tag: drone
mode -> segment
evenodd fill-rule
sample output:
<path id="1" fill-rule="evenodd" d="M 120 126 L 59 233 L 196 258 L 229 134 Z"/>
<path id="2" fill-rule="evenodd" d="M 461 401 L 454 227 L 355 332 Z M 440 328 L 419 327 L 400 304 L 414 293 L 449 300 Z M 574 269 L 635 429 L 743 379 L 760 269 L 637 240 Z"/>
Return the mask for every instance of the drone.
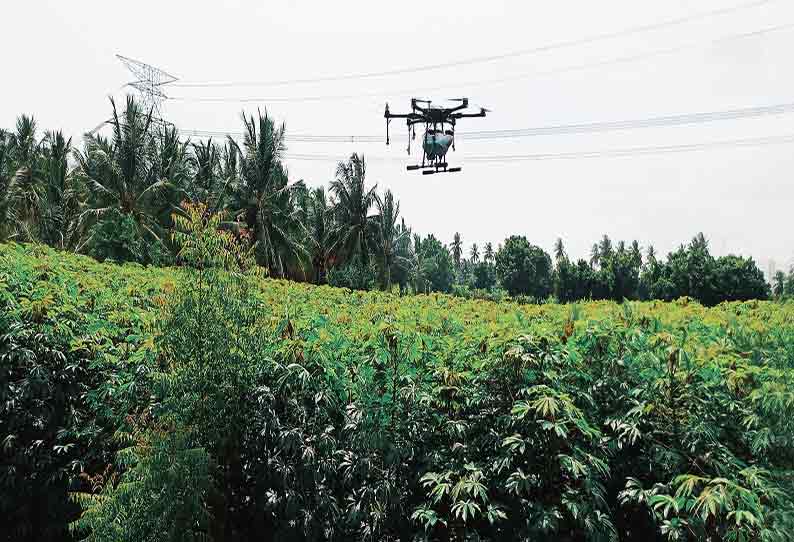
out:
<path id="1" fill-rule="evenodd" d="M 458 106 L 448 108 L 431 106 L 431 100 L 411 98 L 411 112 L 403 114 L 394 114 L 390 112 L 387 102 L 384 115 L 386 121 L 386 144 L 389 145 L 389 126 L 392 118 L 405 118 L 409 133 L 408 150 L 410 155 L 411 140 L 416 138 L 416 124 L 424 124 L 425 128 L 423 144 L 422 164 L 406 166 L 408 171 L 422 170 L 424 175 L 447 172 L 449 173 L 462 171 L 460 167 L 448 167 L 446 155 L 450 147 L 455 151 L 455 136 L 454 131 L 457 121 L 462 118 L 485 117 L 489 110 L 481 107 L 478 113 L 467 113 L 463 111 L 469 106 L 469 98 L 457 98 L 448 100 L 454 102 L 461 102 Z"/>

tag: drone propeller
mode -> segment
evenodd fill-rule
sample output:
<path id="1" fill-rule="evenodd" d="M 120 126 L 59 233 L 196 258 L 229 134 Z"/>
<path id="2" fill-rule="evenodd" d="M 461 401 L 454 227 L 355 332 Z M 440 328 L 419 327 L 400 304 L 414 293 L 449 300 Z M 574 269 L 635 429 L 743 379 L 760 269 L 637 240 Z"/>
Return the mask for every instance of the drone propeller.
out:
<path id="1" fill-rule="evenodd" d="M 427 99 L 413 98 L 413 99 L 414 102 L 429 103 L 427 104 L 431 103 L 431 100 Z"/>

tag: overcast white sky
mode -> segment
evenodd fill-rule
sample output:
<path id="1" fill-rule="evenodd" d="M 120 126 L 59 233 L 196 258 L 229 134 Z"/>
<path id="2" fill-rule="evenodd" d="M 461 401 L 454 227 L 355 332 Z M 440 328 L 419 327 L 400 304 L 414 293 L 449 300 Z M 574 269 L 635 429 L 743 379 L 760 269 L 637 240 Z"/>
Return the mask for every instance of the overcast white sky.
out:
<path id="1" fill-rule="evenodd" d="M 135 2 L 26 0 L 2 6 L 5 50 L 0 87 L 0 125 L 11 129 L 18 113 L 33 113 L 43 128 L 61 128 L 76 139 L 109 116 L 108 95 L 123 97 L 131 77 L 114 55 L 118 53 L 153 64 L 186 81 L 270 81 L 397 69 L 515 51 L 601 34 L 748 3 L 744 0 L 591 1 L 360 1 L 224 2 L 141 0 Z M 679 144 L 794 134 L 794 114 L 697 125 L 495 141 L 460 141 L 449 162 L 464 167 L 462 173 L 426 176 L 404 170 L 418 156 L 405 156 L 403 126 L 392 123 L 394 143 L 289 143 L 289 152 L 343 158 L 356 150 L 369 157 L 368 180 L 394 192 L 408 223 L 419 233 L 432 232 L 447 243 L 458 230 L 466 243 L 499 242 L 515 232 L 550 250 L 556 237 L 562 237 L 572 257 L 588 256 L 591 244 L 605 232 L 614 240 L 634 238 L 665 253 L 702 230 L 710 240 L 713 252 L 753 255 L 765 271 L 771 257 L 780 269 L 794 257 L 794 152 L 794 143 L 657 155 L 496 163 L 466 163 L 469 156 L 558 153 Z M 724 37 L 794 23 L 794 2 L 773 1 L 656 30 L 487 63 L 387 77 L 271 87 L 167 88 L 171 98 L 230 98 L 229 102 L 166 101 L 164 114 L 181 129 L 238 130 L 240 112 L 265 108 L 287 123 L 287 134 L 383 134 L 383 103 L 388 99 L 394 112 L 407 108 L 410 95 L 438 98 L 469 96 L 473 102 L 493 109 L 492 115 L 460 124 L 459 131 L 525 128 L 559 124 L 635 119 L 794 102 L 794 72 L 791 67 L 794 27 L 750 37 L 717 41 Z M 335 171 L 333 161 L 289 161 L 290 176 L 313 185 L 328 183 Z M 339 100 L 282 102 L 272 98 L 379 94 L 384 96 Z M 672 48 L 680 51 L 618 64 L 603 61 Z M 501 84 L 472 85 L 472 81 L 514 78 Z M 516 74 L 557 72 L 515 80 Z M 263 98 L 258 102 L 240 103 L 235 98 Z M 585 63 L 591 68 L 562 71 Z"/>

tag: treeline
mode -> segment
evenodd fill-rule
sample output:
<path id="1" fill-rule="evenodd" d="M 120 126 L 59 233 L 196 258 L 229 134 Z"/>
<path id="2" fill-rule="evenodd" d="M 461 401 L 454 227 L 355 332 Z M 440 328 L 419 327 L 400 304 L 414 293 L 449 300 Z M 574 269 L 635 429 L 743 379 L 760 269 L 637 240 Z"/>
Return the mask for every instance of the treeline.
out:
<path id="1" fill-rule="evenodd" d="M 624 299 L 652 299 L 671 300 L 681 297 L 692 297 L 707 305 L 713 305 L 723 301 L 765 299 L 769 296 L 769 287 L 753 259 L 732 255 L 715 258 L 710 254 L 707 241 L 701 232 L 687 245 L 682 245 L 663 260 L 657 259 L 654 248 L 650 246 L 644 259 L 637 240 L 628 245 L 622 241 L 614 245 L 606 234 L 593 248 L 590 259 L 570 260 L 560 239 L 555 243 L 554 259 L 539 247 L 531 245 L 524 236 L 511 236 L 494 254 L 490 246 L 486 246 L 483 261 L 479 261 L 476 245 L 472 247 L 471 259 L 459 261 L 459 282 L 463 287 L 456 290 L 467 296 L 500 288 L 520 300 L 542 301 L 550 297 L 559 302 L 571 302 L 586 299 L 606 299 L 620 301 Z M 458 254 L 459 235 L 452 244 L 453 254 Z"/>
<path id="2" fill-rule="evenodd" d="M 121 113 L 113 102 L 109 136 L 87 134 L 80 150 L 60 132 L 47 132 L 40 138 L 34 118 L 21 115 L 14 130 L 0 132 L 0 240 L 38 241 L 57 248 L 88 254 L 98 259 L 160 265 L 179 264 L 172 238 L 174 212 L 185 214 L 185 204 L 202 204 L 208 213 L 222 216 L 221 227 L 255 248 L 256 262 L 276 277 L 360 289 L 399 287 L 401 293 L 437 291 L 498 300 L 508 295 L 525 302 L 559 301 L 568 302 L 585 299 L 674 299 L 686 295 L 710 306 L 725 300 L 768 299 L 771 289 L 752 259 L 733 256 L 714 258 L 702 233 L 661 260 L 650 246 L 644 256 L 638 242 L 614 244 L 606 235 L 594 246 L 589 259 L 570 259 L 559 239 L 553 257 L 523 237 L 513 235 L 495 249 L 490 242 L 481 251 L 474 243 L 466 256 L 459 233 L 448 246 L 431 234 L 423 237 L 408 228 L 392 193 L 367 184 L 365 159 L 357 154 L 339 163 L 330 187 L 309 188 L 303 181 L 291 182 L 283 160 L 285 128 L 266 115 L 243 117 L 244 138 L 240 144 L 231 138 L 222 143 L 183 140 L 175 126 L 155 119 L 130 97 Z M 775 284 L 776 296 L 791 295 L 794 282 L 790 276 Z"/>

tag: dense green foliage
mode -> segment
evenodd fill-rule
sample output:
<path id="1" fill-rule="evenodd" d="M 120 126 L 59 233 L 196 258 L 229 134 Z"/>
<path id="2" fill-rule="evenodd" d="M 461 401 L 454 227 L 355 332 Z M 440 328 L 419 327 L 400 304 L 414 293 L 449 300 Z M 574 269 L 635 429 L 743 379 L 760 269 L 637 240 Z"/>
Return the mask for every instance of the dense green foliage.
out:
<path id="1" fill-rule="evenodd" d="M 2 465 L 0 500 L 0 540 L 63 540 L 67 521 L 76 517 L 80 507 L 68 501 L 66 492 L 81 489 L 89 491 L 106 480 L 116 447 L 112 438 L 127 413 L 126 403 L 141 393 L 141 371 L 147 370 L 141 345 L 152 340 L 147 331 L 154 315 L 149 297 L 162 289 L 152 274 L 136 264 L 117 269 L 112 273 L 82 273 L 85 268 L 97 265 L 85 256 L 69 256 L 32 246 L 28 249 L 5 245 L 0 264 L 0 434 Z"/>
<path id="2" fill-rule="evenodd" d="M 282 160 L 287 129 L 265 113 L 243 117 L 243 140 L 189 142 L 182 139 L 174 126 L 154 118 L 130 97 L 121 112 L 113 102 L 108 136 L 88 134 L 79 150 L 59 132 L 47 132 L 40 140 L 33 118 L 21 115 L 13 131 L 0 131 L 0 240 L 34 241 L 112 261 L 164 265 L 173 264 L 178 248 L 171 240 L 172 213 L 182 214 L 183 203 L 203 204 L 209 213 L 224 212 L 225 220 L 218 226 L 255 247 L 256 262 L 276 277 L 363 289 L 399 287 L 402 293 L 450 292 L 467 297 L 501 299 L 505 292 L 523 302 L 598 300 L 674 299 L 686 295 L 710 306 L 726 300 L 768 299 L 771 290 L 753 261 L 735 256 L 713 258 L 702 234 L 661 260 L 650 246 L 644 256 L 638 242 L 614 244 L 606 235 L 594 246 L 589 260 L 569 260 L 560 239 L 552 257 L 525 237 L 514 234 L 495 250 L 491 243 L 466 249 L 458 232 L 448 246 L 432 234 L 421 237 L 405 225 L 396 196 L 387 190 L 381 194 L 368 178 L 365 159 L 356 153 L 339 163 L 329 187 L 308 188 L 303 181 L 292 182 Z M 794 272 L 775 280 L 776 297 L 792 296 Z"/>
<path id="3" fill-rule="evenodd" d="M 790 298 L 794 298 L 794 267 L 792 267 L 787 276 L 783 271 L 777 271 L 773 279 L 773 285 L 772 287 L 774 296 L 779 299 Z"/>
<path id="4" fill-rule="evenodd" d="M 553 269 L 550 256 L 539 247 L 530 244 L 524 236 L 511 236 L 505 242 L 504 246 L 496 252 L 496 269 L 506 290 L 512 295 L 527 295 L 537 299 L 544 299 L 551 294 L 552 274 Z"/>
<path id="5" fill-rule="evenodd" d="M 223 220 L 200 207 L 185 207 L 170 241 L 178 250 L 179 268 L 144 268 L 137 264 L 114 265 L 36 245 L 0 244 L 0 406 L 1 469 L 0 499 L 0 539 L 61 541 L 67 535 L 94 540 L 517 540 L 790 540 L 794 532 L 794 390 L 794 304 L 757 301 L 724 303 L 709 309 L 694 301 L 524 305 L 464 299 L 439 294 L 399 297 L 389 293 L 361 292 L 263 278 L 252 260 L 259 257 L 244 237 L 218 232 Z"/>

